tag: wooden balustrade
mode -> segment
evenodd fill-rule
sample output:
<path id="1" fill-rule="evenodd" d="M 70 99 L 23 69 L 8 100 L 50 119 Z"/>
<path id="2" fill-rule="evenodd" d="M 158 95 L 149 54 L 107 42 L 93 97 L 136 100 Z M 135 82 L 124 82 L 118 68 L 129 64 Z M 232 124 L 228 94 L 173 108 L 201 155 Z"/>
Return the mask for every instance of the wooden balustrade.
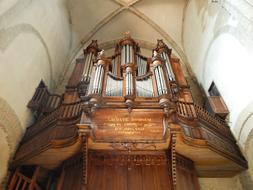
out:
<path id="1" fill-rule="evenodd" d="M 194 105 L 193 103 L 181 102 L 177 102 L 177 107 L 178 115 L 180 115 L 182 117 L 189 119 L 193 119 L 197 118 L 197 116 Z"/>
<path id="2" fill-rule="evenodd" d="M 44 105 L 42 111 L 42 112 L 47 113 L 51 112 L 60 106 L 62 98 L 60 95 L 54 94 L 50 94 L 47 99 L 47 100 Z"/>
<path id="3" fill-rule="evenodd" d="M 26 141 L 32 137 L 36 134 L 40 132 L 50 126 L 56 122 L 58 118 L 60 113 L 60 109 L 59 108 L 57 109 L 50 114 L 46 116 L 38 121 L 33 125 L 27 128 L 27 130 L 24 137 L 23 142 Z"/>
<path id="4" fill-rule="evenodd" d="M 10 184 L 8 188 L 8 190 L 42 190 L 42 188 L 36 183 L 35 183 L 32 188 L 32 179 L 29 178 L 25 176 L 19 172 L 15 172 L 14 176 L 13 176 Z"/>
<path id="5" fill-rule="evenodd" d="M 180 101 L 178 102 L 177 103 L 177 111 L 179 116 L 189 120 L 198 119 L 203 122 L 207 123 L 209 128 L 219 132 L 221 134 L 223 134 L 227 136 L 231 139 L 232 139 L 232 135 L 228 126 L 226 122 L 223 120 L 215 116 L 210 114 L 208 111 L 201 107 L 192 103 L 189 103 Z"/>
<path id="6" fill-rule="evenodd" d="M 235 140 L 233 136 L 227 123 L 223 120 L 217 117 L 212 115 L 207 111 L 201 107 L 196 105 L 195 106 L 196 112 L 198 117 L 201 121 L 209 124 L 208 126 L 209 128 L 219 132 L 219 134 L 221 134 L 227 137 L 232 141 L 236 141 Z"/>
<path id="7" fill-rule="evenodd" d="M 62 106 L 60 108 L 60 119 L 62 120 L 73 119 L 79 116 L 80 116 L 82 108 L 81 106 L 81 102 L 76 102 L 74 103 L 66 104 L 62 104 Z"/>
<path id="8" fill-rule="evenodd" d="M 63 97 L 57 94 L 51 94 L 48 90 L 44 82 L 41 82 L 35 92 L 33 97 L 28 104 L 28 107 L 33 110 L 36 111 L 38 111 L 43 113 L 47 113 L 51 112 L 60 106 L 62 98 Z"/>
<path id="9" fill-rule="evenodd" d="M 48 97 L 49 96 L 49 92 L 48 92 L 47 88 L 43 87 L 44 88 L 37 88 L 35 93 L 33 97 L 28 104 L 28 107 L 35 110 L 39 109 L 44 102 L 45 104 L 45 101 Z"/>

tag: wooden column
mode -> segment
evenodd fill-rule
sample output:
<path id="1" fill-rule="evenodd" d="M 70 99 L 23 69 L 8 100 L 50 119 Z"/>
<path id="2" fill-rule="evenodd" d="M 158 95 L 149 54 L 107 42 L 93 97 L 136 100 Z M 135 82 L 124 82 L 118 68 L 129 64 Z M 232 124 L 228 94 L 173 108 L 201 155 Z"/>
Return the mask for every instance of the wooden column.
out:
<path id="1" fill-rule="evenodd" d="M 78 126 L 79 130 L 79 134 L 81 141 L 82 160 L 82 190 L 85 190 L 88 182 L 88 140 L 90 132 L 90 128 L 88 124 L 79 124 Z"/>
<path id="2" fill-rule="evenodd" d="M 20 170 L 20 166 L 18 169 L 17 167 L 14 173 L 8 186 L 8 190 L 10 190 L 14 189 L 17 179 L 17 174 Z"/>

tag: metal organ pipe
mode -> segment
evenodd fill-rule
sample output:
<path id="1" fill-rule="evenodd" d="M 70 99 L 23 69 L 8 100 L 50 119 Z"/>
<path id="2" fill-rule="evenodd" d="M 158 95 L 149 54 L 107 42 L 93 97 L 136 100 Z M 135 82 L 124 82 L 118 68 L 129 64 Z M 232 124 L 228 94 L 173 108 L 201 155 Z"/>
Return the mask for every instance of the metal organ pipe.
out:
<path id="1" fill-rule="evenodd" d="M 127 45 L 123 45 L 121 52 L 121 65 L 130 64 L 128 63 L 133 63 L 134 61 L 134 51 L 133 47 L 129 44 L 125 44 Z"/>
<path id="2" fill-rule="evenodd" d="M 133 80 L 132 71 L 130 67 L 127 67 L 126 72 L 126 95 L 133 95 Z"/>
<path id="3" fill-rule="evenodd" d="M 98 62 L 97 68 L 95 74 L 93 85 L 92 93 L 95 94 L 100 94 L 102 91 L 102 84 L 104 72 L 104 68 L 102 64 L 98 63 L 101 61 L 103 62 L 104 61 L 100 60 Z"/>
<path id="4" fill-rule="evenodd" d="M 100 68 L 101 67 L 97 66 L 96 70 L 93 84 L 92 93 L 96 93 L 97 86 L 98 76 L 98 75 Z"/>
<path id="5" fill-rule="evenodd" d="M 138 72 L 138 76 L 141 76 L 146 74 L 147 72 L 147 60 L 146 60 L 140 56 L 138 54 L 137 59 Z"/>
<path id="6" fill-rule="evenodd" d="M 113 74 L 108 73 L 108 75 L 106 85 L 106 96 L 121 96 L 123 95 L 122 91 L 123 93 L 123 79 L 116 79 L 115 76 L 110 76 Z"/>
<path id="7" fill-rule="evenodd" d="M 92 66 L 91 72 L 91 76 L 89 85 L 88 90 L 88 94 L 91 94 L 93 89 L 94 79 L 95 79 L 96 67 L 94 66 Z"/>
<path id="8" fill-rule="evenodd" d="M 83 74 L 82 74 L 84 82 L 85 81 L 89 81 L 91 74 L 92 64 L 93 66 L 92 62 L 93 54 L 94 56 L 93 52 L 90 52 L 86 54 L 84 66 Z"/>
<path id="9" fill-rule="evenodd" d="M 148 78 L 141 80 L 137 80 L 136 83 L 137 96 L 144 97 L 153 97 L 154 95 L 153 85 L 152 81 L 152 77 L 150 75 Z"/>
<path id="10" fill-rule="evenodd" d="M 129 62 L 129 45 L 127 43 L 126 48 L 126 64 L 130 63 Z"/>
<path id="11" fill-rule="evenodd" d="M 161 80 L 159 75 L 158 70 L 157 68 L 154 69 L 156 80 L 158 92 L 158 95 L 161 95 L 162 93 Z"/>
<path id="12" fill-rule="evenodd" d="M 101 64 L 100 75 L 99 73 L 98 87 L 98 93 L 101 93 L 102 91 L 102 86 L 104 73 L 104 69 L 102 65 Z"/>
<path id="13" fill-rule="evenodd" d="M 167 53 L 165 52 L 164 52 L 161 54 L 163 59 L 164 59 L 166 63 L 165 62 L 167 73 L 168 73 L 168 77 L 170 81 L 174 81 L 175 80 L 175 76 L 173 72 L 172 66 L 171 65 L 170 60 Z"/>
<path id="14" fill-rule="evenodd" d="M 112 73 L 115 75 L 119 74 L 117 73 L 118 71 L 118 66 L 117 57 L 114 57 L 112 61 Z"/>
<path id="15" fill-rule="evenodd" d="M 165 77 L 163 71 L 161 64 L 161 60 L 159 59 L 161 59 L 157 52 L 155 50 L 154 55 L 153 59 L 154 59 L 153 63 L 155 67 L 154 70 L 155 75 L 156 79 L 157 87 L 158 91 L 158 95 L 167 94 L 168 89 L 167 89 Z"/>

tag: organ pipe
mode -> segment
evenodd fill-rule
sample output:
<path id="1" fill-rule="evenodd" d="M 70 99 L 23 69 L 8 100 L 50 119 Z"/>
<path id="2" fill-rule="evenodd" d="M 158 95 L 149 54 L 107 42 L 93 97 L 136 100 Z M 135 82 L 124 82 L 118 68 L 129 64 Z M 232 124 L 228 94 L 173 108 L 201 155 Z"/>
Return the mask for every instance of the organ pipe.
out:
<path id="1" fill-rule="evenodd" d="M 86 82 L 88 82 L 90 80 L 91 72 L 93 64 L 93 60 L 92 62 L 94 55 L 94 53 L 92 52 L 90 52 L 86 54 L 85 58 L 84 69 L 82 75 L 82 80 Z"/>
<path id="2" fill-rule="evenodd" d="M 162 67 L 161 63 L 161 59 L 157 52 L 155 50 L 154 55 L 153 59 L 154 59 L 153 63 L 155 67 L 154 70 L 155 75 L 156 79 L 157 88 L 158 92 L 158 96 L 159 95 L 167 94 L 168 90 L 167 89 L 166 82 Z"/>
<path id="3" fill-rule="evenodd" d="M 96 72 L 96 67 L 94 66 L 92 66 L 91 76 L 89 85 L 88 90 L 88 94 L 91 94 L 92 92 L 94 81 L 95 76 Z"/>
<path id="4" fill-rule="evenodd" d="M 174 81 L 175 80 L 175 76 L 173 72 L 172 66 L 171 65 L 170 60 L 167 53 L 165 52 L 164 51 L 161 55 L 164 60 L 165 60 L 166 70 L 168 75 L 168 79 L 171 81 Z"/>
<path id="5" fill-rule="evenodd" d="M 108 73 L 108 75 L 106 85 L 106 96 L 122 96 L 123 94 L 123 79 L 117 79 L 114 77 L 110 75 L 112 74 Z"/>
<path id="6" fill-rule="evenodd" d="M 132 45 L 128 44 L 124 45 L 123 44 L 121 51 L 121 65 L 129 64 L 134 62 L 134 51 Z"/>
<path id="7" fill-rule="evenodd" d="M 104 52 L 103 49 L 100 53 L 99 51 L 97 66 L 95 73 L 94 82 L 93 80 L 92 94 L 101 94 L 102 92 L 104 73 L 104 69 L 105 61 L 103 60 L 104 56 Z"/>
<path id="8" fill-rule="evenodd" d="M 119 66 L 118 63 L 118 56 L 115 56 L 112 60 L 112 71 L 113 75 L 117 76 L 118 74 L 119 67 L 118 69 Z"/>
<path id="9" fill-rule="evenodd" d="M 126 95 L 129 96 L 133 95 L 133 82 L 132 69 L 129 67 L 127 67 L 126 72 Z"/>
<path id="10" fill-rule="evenodd" d="M 146 74 L 147 72 L 147 60 L 138 55 L 137 58 L 137 62 L 138 72 L 138 76 L 141 76 Z"/>
<path id="11" fill-rule="evenodd" d="M 141 80 L 137 80 L 136 82 L 136 86 L 137 96 L 142 97 L 153 97 L 154 95 L 153 85 L 152 81 L 152 77 L 150 75 L 149 77 Z"/>

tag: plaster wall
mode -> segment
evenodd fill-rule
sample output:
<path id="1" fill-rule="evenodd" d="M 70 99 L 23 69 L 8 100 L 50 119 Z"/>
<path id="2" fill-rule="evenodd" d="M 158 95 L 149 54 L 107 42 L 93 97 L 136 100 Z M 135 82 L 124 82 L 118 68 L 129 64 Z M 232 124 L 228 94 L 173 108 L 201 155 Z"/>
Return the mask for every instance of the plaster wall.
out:
<path id="1" fill-rule="evenodd" d="M 242 0 L 232 1 L 230 2 L 225 0 L 218 3 L 210 3 L 209 1 L 199 0 L 190 0 L 186 9 L 183 35 L 184 41 L 183 43 L 185 52 L 193 70 L 198 80 L 206 92 L 207 93 L 212 81 L 216 84 L 228 107 L 230 112 L 229 121 L 233 132 L 238 139 L 240 128 L 237 123 L 240 114 L 253 100 L 253 92 L 252 88 L 249 88 L 253 79 L 251 72 L 253 67 L 252 65 L 253 57 L 253 39 L 249 32 L 253 30 L 253 17 L 248 18 L 247 16 L 252 14 L 253 6 L 249 4 L 245 5 L 246 1 Z"/>
<path id="2" fill-rule="evenodd" d="M 253 79 L 252 71 L 253 69 L 253 40 L 252 36 L 253 28 L 253 3 L 245 0 L 232 0 L 234 1 L 221 0 L 216 3 L 211 3 L 211 1 L 199 0 L 189 0 L 185 14 L 183 37 L 183 44 L 185 53 L 191 65 L 193 71 L 201 85 L 207 94 L 212 81 L 214 81 L 230 111 L 228 119 L 230 125 L 233 133 L 238 141 L 239 146 L 249 162 L 249 170 L 232 179 L 201 179 L 201 183 L 202 189 L 240 189 L 236 182 L 239 178 L 243 189 L 252 189 L 252 166 L 251 156 L 253 152 L 252 146 L 248 148 L 253 135 L 249 135 L 253 127 L 253 122 L 251 118 L 253 110 L 252 104 L 253 100 L 253 89 L 251 88 Z"/>
<path id="3" fill-rule="evenodd" d="M 50 89 L 54 89 L 61 73 L 70 48 L 71 38 L 71 31 L 65 1 L 59 0 L 52 1 L 50 0 L 39 1 L 25 0 L 2 0 L 0 3 L 0 96 L 8 107 L 4 106 L 1 113 L 1 100 L 0 103 L 0 149 L 2 150 L 0 156 L 0 185 L 6 173 L 7 166 L 26 127 L 30 124 L 32 119 L 30 111 L 25 107 L 31 98 L 37 85 L 42 78 Z M 14 124 L 6 121 L 11 117 L 8 113 L 8 109 L 12 110 L 12 115 L 15 115 L 18 124 Z"/>

